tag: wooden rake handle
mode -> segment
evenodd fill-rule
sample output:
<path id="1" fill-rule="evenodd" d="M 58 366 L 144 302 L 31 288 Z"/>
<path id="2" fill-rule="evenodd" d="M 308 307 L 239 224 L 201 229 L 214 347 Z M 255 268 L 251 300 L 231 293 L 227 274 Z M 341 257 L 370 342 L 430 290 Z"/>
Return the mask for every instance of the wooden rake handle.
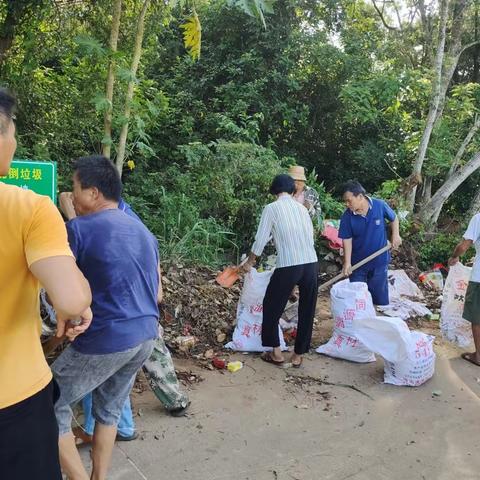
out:
<path id="1" fill-rule="evenodd" d="M 389 241 L 386 246 L 370 255 L 356 264 L 352 268 L 352 272 L 361 267 L 370 261 L 387 251 L 391 249 L 391 244 Z M 345 276 L 342 271 L 341 273 L 337 275 L 328 281 L 323 284 L 319 287 L 319 291 L 322 291 L 328 288 L 335 283 L 340 280 L 346 277 Z"/>

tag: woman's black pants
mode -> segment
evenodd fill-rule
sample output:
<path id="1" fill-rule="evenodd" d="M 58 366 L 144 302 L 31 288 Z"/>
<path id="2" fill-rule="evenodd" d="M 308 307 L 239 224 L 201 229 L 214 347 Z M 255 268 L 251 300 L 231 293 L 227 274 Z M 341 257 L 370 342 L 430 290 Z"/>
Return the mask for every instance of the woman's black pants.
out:
<path id="1" fill-rule="evenodd" d="M 267 288 L 263 303 L 262 345 L 268 347 L 280 347 L 278 328 L 279 321 L 284 311 L 293 288 L 298 284 L 299 290 L 298 325 L 295 346 L 295 354 L 305 354 L 310 347 L 318 290 L 318 262 L 279 268 L 275 269 Z"/>

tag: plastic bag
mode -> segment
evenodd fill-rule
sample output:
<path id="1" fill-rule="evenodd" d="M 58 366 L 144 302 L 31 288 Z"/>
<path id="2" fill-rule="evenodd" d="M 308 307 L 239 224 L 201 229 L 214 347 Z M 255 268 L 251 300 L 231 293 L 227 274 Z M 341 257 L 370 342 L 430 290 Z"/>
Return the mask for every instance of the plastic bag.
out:
<path id="1" fill-rule="evenodd" d="M 361 319 L 357 322 L 357 336 L 367 347 L 384 358 L 384 382 L 400 386 L 420 386 L 433 376 L 435 365 L 435 354 L 433 350 L 434 337 L 415 331 L 410 331 L 404 321 L 399 318 L 381 317 Z"/>
<path id="2" fill-rule="evenodd" d="M 389 305 L 383 306 L 378 306 L 378 310 L 384 314 L 393 317 L 397 317 L 407 321 L 410 317 L 417 316 L 429 316 L 433 313 L 428 309 L 424 303 L 416 301 L 416 299 L 424 299 L 423 294 L 418 287 L 408 276 L 404 270 L 388 270 L 388 279 L 389 297 L 390 301 Z"/>
<path id="3" fill-rule="evenodd" d="M 444 338 L 454 343 L 463 348 L 469 346 L 473 341 L 471 327 L 471 323 L 462 318 L 466 292 L 471 273 L 471 268 L 467 267 L 460 263 L 458 263 L 450 267 L 443 292 L 443 296 L 441 310 L 441 319 L 440 324 L 442 335 Z"/>
<path id="4" fill-rule="evenodd" d="M 263 299 L 273 271 L 274 270 L 259 272 L 252 268 L 245 276 L 243 288 L 237 308 L 237 323 L 232 337 L 232 341 L 226 344 L 224 348 L 246 352 L 262 352 L 272 350 L 272 347 L 262 347 L 261 335 L 263 316 Z M 277 330 L 279 330 L 280 346 L 283 351 L 287 349 L 280 325 Z"/>
<path id="5" fill-rule="evenodd" d="M 412 298 L 423 299 L 424 295 L 419 288 L 408 276 L 404 270 L 389 270 L 388 273 L 389 295 L 390 299 L 401 299 L 401 297 L 408 297 Z"/>
<path id="6" fill-rule="evenodd" d="M 431 288 L 440 292 L 444 289 L 444 281 L 443 276 L 440 270 L 434 270 L 427 272 L 423 272 L 419 275 L 419 279 L 422 283 Z"/>
<path id="7" fill-rule="evenodd" d="M 400 362 L 390 362 L 385 359 L 384 370 L 384 382 L 390 384 L 401 386 L 419 386 L 426 382 L 434 375 L 436 355 L 433 350 L 434 337 L 414 330 L 411 334 L 412 340 L 410 354 L 408 359 Z"/>
<path id="8" fill-rule="evenodd" d="M 370 318 L 362 318 L 357 321 L 356 330 L 357 335 L 368 348 L 381 356 L 388 361 L 395 362 L 406 360 L 409 355 L 409 350 L 411 339 L 411 333 L 406 323 L 399 318 L 389 317 L 377 317 Z"/>
<path id="9" fill-rule="evenodd" d="M 372 318 L 376 315 L 371 296 L 368 290 L 367 284 L 362 282 L 351 282 L 347 279 L 334 285 L 331 290 L 331 310 L 334 320 L 334 330 L 331 339 L 325 344 L 317 348 L 315 352 L 327 355 L 332 357 L 339 358 L 361 363 L 371 362 L 375 361 L 375 356 L 372 351 L 363 345 L 356 335 L 356 321 L 361 318 Z"/>

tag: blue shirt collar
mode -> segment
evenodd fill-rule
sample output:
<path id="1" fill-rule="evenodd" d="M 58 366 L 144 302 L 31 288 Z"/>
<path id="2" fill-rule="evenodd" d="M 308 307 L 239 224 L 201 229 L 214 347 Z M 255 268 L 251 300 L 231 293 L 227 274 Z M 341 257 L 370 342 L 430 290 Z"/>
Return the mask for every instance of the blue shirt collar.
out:
<path id="1" fill-rule="evenodd" d="M 366 196 L 369 206 L 368 212 L 364 215 L 360 214 L 355 213 L 357 212 L 352 211 L 353 215 L 358 216 L 362 216 L 360 217 L 366 218 L 366 217 L 372 208 L 373 203 L 371 197 L 367 196 Z"/>

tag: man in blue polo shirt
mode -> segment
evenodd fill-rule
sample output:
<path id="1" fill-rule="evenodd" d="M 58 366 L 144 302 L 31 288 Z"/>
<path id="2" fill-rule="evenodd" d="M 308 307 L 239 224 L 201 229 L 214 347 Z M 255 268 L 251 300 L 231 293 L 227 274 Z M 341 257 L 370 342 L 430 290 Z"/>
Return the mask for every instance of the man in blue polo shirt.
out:
<path id="1" fill-rule="evenodd" d="M 349 181 L 343 187 L 343 199 L 347 207 L 341 218 L 339 233 L 339 237 L 343 239 L 344 255 L 343 272 L 345 276 L 349 276 L 351 282 L 366 282 L 374 304 L 379 305 L 389 305 L 388 284 L 387 274 L 390 257 L 389 251 L 384 253 L 369 262 L 352 273 L 352 265 L 359 262 L 387 245 L 387 220 L 390 224 L 392 231 L 391 243 L 394 249 L 398 248 L 402 242 L 399 232 L 399 220 L 395 213 L 385 201 L 369 197 L 361 184 L 355 181 Z"/>

